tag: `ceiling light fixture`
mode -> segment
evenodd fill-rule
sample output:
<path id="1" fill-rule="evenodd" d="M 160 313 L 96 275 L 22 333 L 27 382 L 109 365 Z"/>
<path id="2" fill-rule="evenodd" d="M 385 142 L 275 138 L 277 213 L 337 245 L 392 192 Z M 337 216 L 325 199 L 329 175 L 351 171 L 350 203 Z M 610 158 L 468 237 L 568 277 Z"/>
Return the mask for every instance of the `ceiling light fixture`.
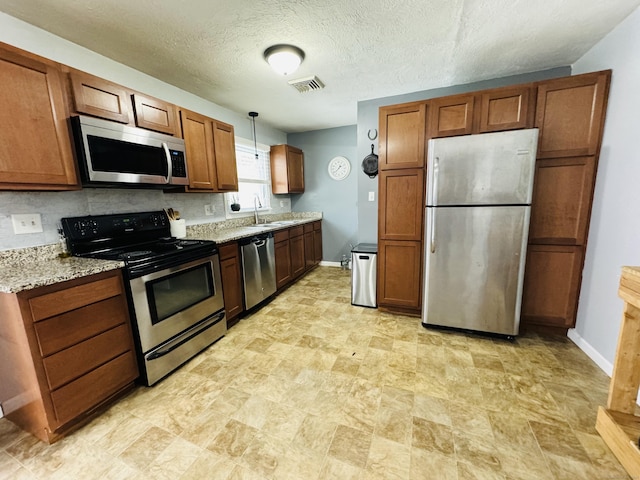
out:
<path id="1" fill-rule="evenodd" d="M 282 75 L 287 75 L 294 72 L 299 66 L 305 57 L 304 52 L 296 46 L 284 44 L 279 44 L 267 48 L 264 52 L 264 57 L 267 62 L 276 72 Z"/>

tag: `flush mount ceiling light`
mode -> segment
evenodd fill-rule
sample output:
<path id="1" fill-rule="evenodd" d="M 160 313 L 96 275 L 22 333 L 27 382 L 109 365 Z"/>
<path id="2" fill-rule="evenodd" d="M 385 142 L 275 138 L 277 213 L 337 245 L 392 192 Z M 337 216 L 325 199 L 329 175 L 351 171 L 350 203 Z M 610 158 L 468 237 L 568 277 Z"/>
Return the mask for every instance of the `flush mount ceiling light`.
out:
<path id="1" fill-rule="evenodd" d="M 283 44 L 279 44 L 267 48 L 264 52 L 264 57 L 267 62 L 276 72 L 283 75 L 287 75 L 293 72 L 298 68 L 305 56 L 304 52 L 296 46 Z"/>

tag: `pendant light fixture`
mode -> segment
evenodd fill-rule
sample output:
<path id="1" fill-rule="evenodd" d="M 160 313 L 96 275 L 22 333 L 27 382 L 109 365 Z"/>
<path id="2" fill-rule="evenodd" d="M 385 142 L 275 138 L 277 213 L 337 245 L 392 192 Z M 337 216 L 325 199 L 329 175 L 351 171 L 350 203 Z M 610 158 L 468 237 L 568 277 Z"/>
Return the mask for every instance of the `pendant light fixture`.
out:
<path id="1" fill-rule="evenodd" d="M 264 57 L 267 62 L 276 72 L 282 75 L 287 75 L 294 72 L 305 58 L 304 52 L 296 46 L 284 44 L 279 44 L 267 48 L 264 52 Z"/>
<path id="2" fill-rule="evenodd" d="M 255 124 L 255 118 L 259 115 L 258 112 L 255 112 L 251 111 L 253 112 L 248 112 L 248 115 L 252 118 L 253 128 L 254 149 L 255 155 L 255 159 L 258 160 L 259 158 L 257 147 L 256 129 Z"/>

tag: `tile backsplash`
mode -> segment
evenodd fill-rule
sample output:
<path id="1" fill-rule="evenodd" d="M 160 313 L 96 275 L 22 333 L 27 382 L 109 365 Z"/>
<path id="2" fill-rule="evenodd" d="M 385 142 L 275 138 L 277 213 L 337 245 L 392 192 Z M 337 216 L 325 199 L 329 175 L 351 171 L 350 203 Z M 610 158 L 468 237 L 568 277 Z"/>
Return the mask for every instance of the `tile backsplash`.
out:
<path id="1" fill-rule="evenodd" d="M 178 210 L 188 225 L 225 221 L 224 194 L 216 193 L 165 193 L 160 190 L 96 188 L 85 188 L 79 191 L 63 192 L 0 192 L 0 250 L 51 244 L 57 243 L 58 237 L 57 229 L 62 217 L 135 212 L 158 210 L 169 207 Z M 14 235 L 11 219 L 11 215 L 39 213 L 42 219 L 43 233 Z M 280 207 L 280 197 L 272 197 L 272 210 L 268 213 L 283 213 L 291 211 L 290 202 L 284 202 L 285 207 Z M 206 204 L 215 206 L 215 215 L 205 215 Z"/>

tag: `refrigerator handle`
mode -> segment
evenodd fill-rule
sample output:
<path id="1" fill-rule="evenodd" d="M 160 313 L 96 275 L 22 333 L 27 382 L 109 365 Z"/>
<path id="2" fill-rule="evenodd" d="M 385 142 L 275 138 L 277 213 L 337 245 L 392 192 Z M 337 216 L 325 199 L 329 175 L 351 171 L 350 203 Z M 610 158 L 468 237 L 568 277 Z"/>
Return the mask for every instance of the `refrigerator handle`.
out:
<path id="1" fill-rule="evenodd" d="M 430 228 L 430 249 L 431 253 L 435 253 L 436 248 L 435 241 L 435 222 L 436 208 L 431 208 L 430 217 L 431 217 Z"/>
<path id="2" fill-rule="evenodd" d="M 431 202 L 432 200 L 431 206 L 437 206 L 438 204 L 437 200 L 438 188 L 439 160 L 439 157 L 436 156 L 434 160 L 433 167 L 433 171 L 432 192 L 432 197 Z"/>
<path id="3" fill-rule="evenodd" d="M 436 206 L 437 204 L 438 181 L 439 165 L 439 157 L 436 156 L 434 160 L 433 169 L 432 194 L 432 206 Z M 435 220 L 436 208 L 432 208 L 431 211 L 430 236 L 430 249 L 431 253 L 435 253 L 436 248 L 435 241 Z"/>

